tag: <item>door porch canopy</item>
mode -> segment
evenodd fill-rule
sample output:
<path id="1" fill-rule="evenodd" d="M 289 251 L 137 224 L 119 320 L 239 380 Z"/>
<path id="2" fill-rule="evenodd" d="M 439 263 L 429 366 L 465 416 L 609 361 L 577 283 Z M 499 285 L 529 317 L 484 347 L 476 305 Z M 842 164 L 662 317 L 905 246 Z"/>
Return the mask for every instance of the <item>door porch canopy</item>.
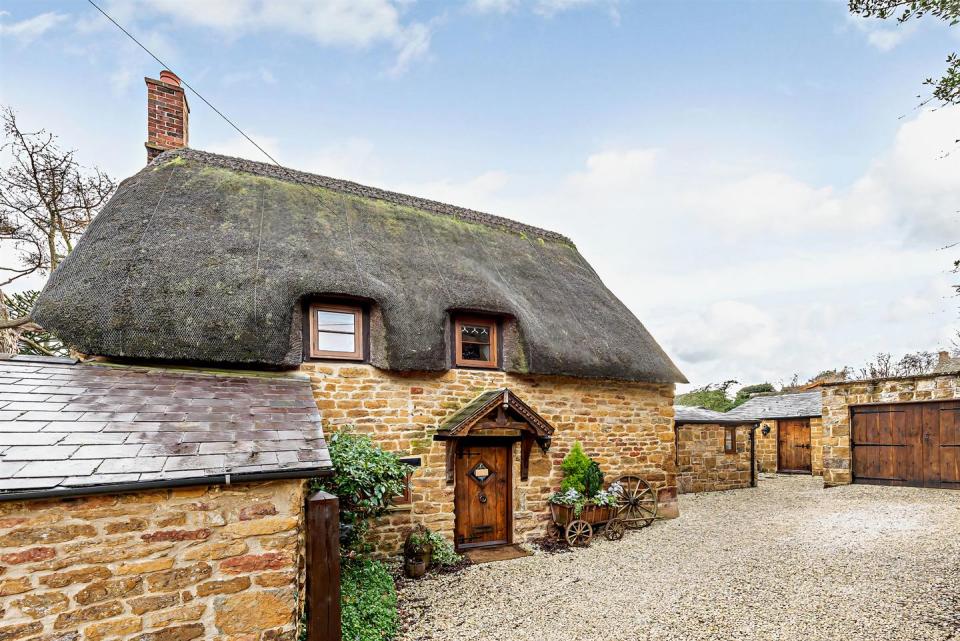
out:
<path id="1" fill-rule="evenodd" d="M 471 437 L 496 437 L 521 440 L 521 480 L 527 480 L 530 454 L 533 444 L 537 443 L 545 453 L 549 449 L 555 428 L 506 387 L 482 393 L 445 420 L 439 427 L 434 439 L 446 442 L 446 483 L 453 483 L 457 440 Z"/>

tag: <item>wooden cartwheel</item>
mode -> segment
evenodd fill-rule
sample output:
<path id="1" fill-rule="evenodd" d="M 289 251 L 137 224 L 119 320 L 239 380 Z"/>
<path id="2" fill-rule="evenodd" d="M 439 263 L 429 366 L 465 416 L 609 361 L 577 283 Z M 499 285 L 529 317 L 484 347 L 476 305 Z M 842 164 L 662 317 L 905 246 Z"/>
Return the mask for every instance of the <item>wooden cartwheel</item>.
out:
<path id="1" fill-rule="evenodd" d="M 619 484 L 616 515 L 628 528 L 637 529 L 649 526 L 656 518 L 658 506 L 656 491 L 642 477 L 635 475 L 624 475 L 617 479 L 612 485 Z"/>

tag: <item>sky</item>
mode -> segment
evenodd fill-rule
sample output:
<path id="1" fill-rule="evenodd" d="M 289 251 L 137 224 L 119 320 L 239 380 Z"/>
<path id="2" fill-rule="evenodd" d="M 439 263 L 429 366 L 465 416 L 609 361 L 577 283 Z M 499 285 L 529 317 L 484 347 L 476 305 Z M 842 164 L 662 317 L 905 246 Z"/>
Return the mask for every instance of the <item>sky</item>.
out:
<path id="1" fill-rule="evenodd" d="M 607 285 L 643 322 L 695 386 L 724 380 L 784 382 L 844 365 L 859 366 L 879 352 L 952 349 L 959 324 L 950 243 L 960 241 L 960 108 L 918 108 L 923 79 L 942 72 L 948 52 L 960 49 L 960 29 L 929 20 L 903 25 L 849 17 L 845 3 L 835 0 L 658 2 L 619 0 L 196 0 L 103 0 L 100 6 L 284 165 L 479 209 L 563 233 L 573 240 Z M 24 127 L 50 129 L 88 165 L 101 167 L 118 179 L 132 175 L 145 164 L 145 76 L 156 77 L 161 67 L 84 1 L 4 0 L 0 4 L 0 103 L 15 108 Z M 189 94 L 191 147 L 263 160 L 259 152 L 195 96 Z"/>

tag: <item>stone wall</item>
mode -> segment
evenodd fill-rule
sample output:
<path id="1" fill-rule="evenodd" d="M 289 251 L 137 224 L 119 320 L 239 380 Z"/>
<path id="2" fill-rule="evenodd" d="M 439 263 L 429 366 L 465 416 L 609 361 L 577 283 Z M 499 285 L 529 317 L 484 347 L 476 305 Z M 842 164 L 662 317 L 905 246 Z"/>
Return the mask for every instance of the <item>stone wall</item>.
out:
<path id="1" fill-rule="evenodd" d="M 823 428 L 822 417 L 810 417 L 811 448 L 811 469 L 812 475 L 819 476 L 823 476 Z"/>
<path id="2" fill-rule="evenodd" d="M 852 483 L 852 460 L 850 414 L 850 406 L 868 404 L 943 400 L 960 398 L 960 377 L 953 375 L 934 376 L 928 375 L 920 377 L 863 381 L 855 381 L 824 385 L 823 390 L 823 426 L 822 449 L 824 482 L 825 486 L 833 486 Z"/>
<path id="3" fill-rule="evenodd" d="M 777 421 L 772 419 L 768 419 L 761 422 L 756 434 L 756 454 L 758 470 L 767 473 L 773 473 L 777 472 L 778 465 L 777 452 L 777 442 L 778 436 Z M 769 428 L 769 432 L 764 434 L 765 428 Z"/>
<path id="4" fill-rule="evenodd" d="M 0 504 L 0 639 L 40 641 L 188 641 L 194 639 L 215 639 L 219 641 L 292 641 L 296 636 L 302 580 L 304 482 L 279 481 L 252 485 L 217 486 Z"/>
<path id="5" fill-rule="evenodd" d="M 507 387 L 556 428 L 552 446 L 546 455 L 536 446 L 530 455 L 529 480 L 521 482 L 519 472 L 514 475 L 513 497 L 514 541 L 520 542 L 543 535 L 549 510 L 545 499 L 559 487 L 562 476 L 559 464 L 576 440 L 581 442 L 586 452 L 597 460 L 609 481 L 623 473 L 639 473 L 661 491 L 661 515 L 676 516 L 676 482 L 672 420 L 674 385 L 516 375 L 500 371 L 458 369 L 435 373 L 399 373 L 380 370 L 368 365 L 307 362 L 300 369 L 310 375 L 326 430 L 349 424 L 370 435 L 386 450 L 421 458 L 422 464 L 412 478 L 412 504 L 383 518 L 373 531 L 380 553 L 395 553 L 412 524 L 421 523 L 452 538 L 454 526 L 454 486 L 445 482 L 445 445 L 432 439 L 440 422 L 485 390 Z M 519 470 L 520 446 L 513 445 L 514 469 Z"/>
<path id="6" fill-rule="evenodd" d="M 677 424 L 678 493 L 719 491 L 749 487 L 751 479 L 750 426 L 736 426 L 736 454 L 727 454 L 724 450 L 726 426 L 717 424 Z"/>

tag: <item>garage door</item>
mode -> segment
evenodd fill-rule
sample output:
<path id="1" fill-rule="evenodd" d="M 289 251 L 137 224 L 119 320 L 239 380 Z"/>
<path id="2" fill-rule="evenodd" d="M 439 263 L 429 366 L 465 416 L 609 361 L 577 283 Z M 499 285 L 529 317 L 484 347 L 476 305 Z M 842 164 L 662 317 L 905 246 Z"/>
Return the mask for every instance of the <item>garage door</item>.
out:
<path id="1" fill-rule="evenodd" d="M 852 408 L 853 477 L 855 482 L 891 485 L 904 485 L 960 489 L 960 400 L 934 403 L 895 404 Z"/>

